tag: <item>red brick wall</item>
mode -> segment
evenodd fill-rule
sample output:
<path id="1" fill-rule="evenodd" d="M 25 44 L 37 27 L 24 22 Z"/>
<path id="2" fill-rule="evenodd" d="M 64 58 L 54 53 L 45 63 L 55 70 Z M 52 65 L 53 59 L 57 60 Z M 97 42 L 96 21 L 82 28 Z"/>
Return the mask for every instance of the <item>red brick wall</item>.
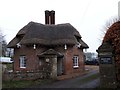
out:
<path id="1" fill-rule="evenodd" d="M 37 54 L 41 54 L 40 53 L 45 51 L 48 49 L 45 47 L 40 47 L 34 50 L 33 47 L 29 47 L 23 46 L 21 48 L 17 49 L 17 48 L 15 49 L 14 62 L 14 71 L 25 70 L 38 70 L 39 68 L 39 59 L 37 55 Z M 82 49 L 79 49 L 75 46 L 68 46 L 66 51 L 64 48 L 64 46 L 56 46 L 54 49 L 59 52 L 63 54 L 65 56 L 64 59 L 64 64 L 65 70 L 64 74 L 68 74 L 75 73 L 79 72 L 79 73 L 84 70 L 84 62 L 83 55 L 84 57 Z M 27 59 L 27 61 L 26 68 L 20 68 L 19 61 L 19 56 L 21 55 L 26 55 Z M 79 67 L 75 69 L 73 67 L 73 57 L 74 55 L 78 55 L 79 57 Z"/>
<path id="2" fill-rule="evenodd" d="M 66 58 L 66 69 L 65 67 L 66 71 L 65 69 L 66 73 L 66 74 L 75 73 L 79 72 L 84 70 L 84 61 L 83 54 L 82 50 L 77 48 L 75 45 L 73 48 L 69 47 L 68 48 L 66 51 L 65 55 L 66 54 L 65 60 Z M 73 68 L 73 56 L 75 55 L 79 56 L 79 67 L 77 68 Z"/>
<path id="3" fill-rule="evenodd" d="M 84 54 L 82 49 L 79 49 L 75 46 L 67 46 L 67 48 L 65 51 L 64 46 L 58 46 L 60 47 L 56 47 L 55 50 L 61 53 L 65 56 L 64 59 L 64 64 L 65 70 L 64 74 L 78 73 L 79 71 L 79 73 L 83 71 L 84 69 Z M 79 57 L 79 68 L 75 68 L 77 69 L 73 68 L 73 57 L 74 55 L 78 55 Z"/>
<path id="4" fill-rule="evenodd" d="M 43 47 L 39 49 L 35 49 L 35 51 L 32 47 L 28 47 L 22 46 L 22 47 L 18 49 L 18 48 L 15 49 L 14 62 L 14 69 L 15 71 L 24 70 L 37 70 L 39 67 L 38 68 L 39 64 L 39 57 L 38 59 L 37 54 L 43 52 L 44 50 L 44 48 Z M 26 67 L 27 68 L 20 68 L 19 59 L 20 55 L 25 55 L 27 59 L 26 64 L 27 62 Z"/>

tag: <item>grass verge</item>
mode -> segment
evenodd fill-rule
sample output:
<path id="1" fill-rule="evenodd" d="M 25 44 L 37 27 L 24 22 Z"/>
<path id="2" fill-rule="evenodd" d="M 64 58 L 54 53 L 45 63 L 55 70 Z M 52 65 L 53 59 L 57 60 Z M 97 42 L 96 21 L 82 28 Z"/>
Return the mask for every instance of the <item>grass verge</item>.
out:
<path id="1" fill-rule="evenodd" d="M 83 84 L 91 81 L 99 77 L 99 73 L 97 73 L 92 75 L 91 75 L 81 80 L 80 79 L 80 84 Z"/>
<path id="2" fill-rule="evenodd" d="M 39 85 L 41 85 L 53 82 L 53 80 L 49 79 L 45 79 L 43 80 L 27 80 L 13 81 L 4 81 L 2 84 L 2 88 L 26 88 L 30 86 Z"/>

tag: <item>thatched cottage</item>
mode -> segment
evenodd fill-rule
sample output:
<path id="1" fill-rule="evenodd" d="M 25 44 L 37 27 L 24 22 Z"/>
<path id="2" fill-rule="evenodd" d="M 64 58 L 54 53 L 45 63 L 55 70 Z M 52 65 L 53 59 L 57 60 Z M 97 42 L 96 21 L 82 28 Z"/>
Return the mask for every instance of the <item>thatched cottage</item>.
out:
<path id="1" fill-rule="evenodd" d="M 81 35 L 79 33 L 72 25 L 68 23 L 62 24 L 55 24 L 55 11 L 47 11 L 46 9 L 45 14 L 45 24 L 38 23 L 34 22 L 30 22 L 20 30 L 14 38 L 9 42 L 8 47 L 10 48 L 14 48 L 14 71 L 45 71 L 49 72 L 50 77 L 54 78 L 58 76 L 66 74 L 79 73 L 83 71 L 84 69 L 84 56 L 83 49 L 84 49 L 88 48 L 88 45 L 81 39 Z"/>

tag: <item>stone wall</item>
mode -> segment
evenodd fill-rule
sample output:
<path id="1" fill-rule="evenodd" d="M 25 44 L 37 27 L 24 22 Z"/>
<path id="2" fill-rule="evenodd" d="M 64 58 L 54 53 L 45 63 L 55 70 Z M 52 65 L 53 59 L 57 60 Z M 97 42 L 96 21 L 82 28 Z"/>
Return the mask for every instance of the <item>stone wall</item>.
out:
<path id="1" fill-rule="evenodd" d="M 3 81 L 12 80 L 32 80 L 41 79 L 45 79 L 50 78 L 48 74 L 49 73 L 47 73 L 44 71 L 29 71 L 25 72 L 18 71 L 14 72 L 4 72 L 2 75 L 2 79 Z"/>

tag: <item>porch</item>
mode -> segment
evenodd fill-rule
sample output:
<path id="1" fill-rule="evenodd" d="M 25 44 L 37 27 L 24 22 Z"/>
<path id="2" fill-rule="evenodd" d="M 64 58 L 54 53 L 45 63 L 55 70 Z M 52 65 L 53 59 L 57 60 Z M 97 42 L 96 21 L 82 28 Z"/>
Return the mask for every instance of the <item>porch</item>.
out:
<path id="1" fill-rule="evenodd" d="M 52 49 L 50 49 L 40 54 L 38 54 L 39 60 L 40 71 L 41 70 L 42 70 L 47 73 L 49 78 L 54 78 L 54 79 L 58 77 L 56 76 L 59 76 L 63 74 L 64 72 L 64 67 L 63 56 L 65 56 L 60 53 Z"/>

